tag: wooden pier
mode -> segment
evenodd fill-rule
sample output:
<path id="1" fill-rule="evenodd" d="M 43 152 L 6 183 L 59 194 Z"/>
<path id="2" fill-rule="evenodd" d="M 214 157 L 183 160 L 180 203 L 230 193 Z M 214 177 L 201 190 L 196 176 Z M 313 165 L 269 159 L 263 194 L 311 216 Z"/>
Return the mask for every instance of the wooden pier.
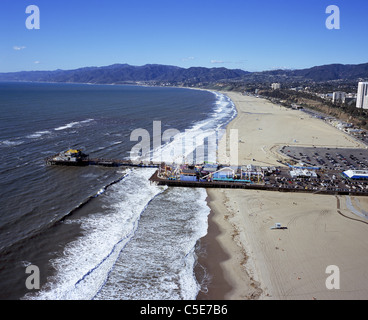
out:
<path id="1" fill-rule="evenodd" d="M 139 162 L 141 163 L 136 163 L 129 160 L 110 159 L 96 158 L 86 158 L 75 160 L 61 160 L 56 157 L 58 156 L 52 156 L 45 159 L 45 160 L 48 165 L 71 166 L 93 166 L 116 167 L 128 167 L 151 168 L 159 168 L 160 164 L 151 162 L 147 163 Z"/>
<path id="2" fill-rule="evenodd" d="M 268 183 L 260 183 L 260 181 L 247 181 L 234 179 L 228 182 L 224 179 L 211 179 L 208 181 L 197 176 L 196 179 L 187 181 L 183 179 L 169 176 L 164 178 L 159 175 L 161 171 L 166 169 L 169 165 L 164 163 L 144 162 L 137 163 L 130 160 L 109 159 L 99 158 L 92 158 L 78 150 L 69 150 L 66 152 L 49 157 L 45 159 L 48 165 L 71 166 L 93 166 L 116 167 L 156 168 L 157 169 L 149 180 L 153 183 L 174 187 L 203 188 L 216 188 L 237 189 L 260 190 L 267 191 L 290 192 L 297 192 L 318 194 L 333 195 L 368 196 L 368 186 L 361 190 L 356 190 L 357 188 L 353 185 L 354 190 L 344 188 L 318 187 L 314 184 L 308 185 L 303 188 L 297 183 L 292 183 L 288 173 L 288 169 L 280 167 L 278 170 L 279 174 L 283 175 L 283 179 L 289 182 L 289 184 L 282 183 L 275 181 L 272 185 L 269 180 Z M 337 175 L 339 172 L 332 172 Z"/>
<path id="3" fill-rule="evenodd" d="M 141 163 L 135 163 L 129 160 L 106 159 L 95 158 L 97 159 L 89 159 L 88 161 L 88 165 L 93 165 L 111 167 L 119 167 L 123 166 L 128 167 L 151 168 L 159 168 L 160 164 L 151 162 L 147 163 L 139 162 Z"/>

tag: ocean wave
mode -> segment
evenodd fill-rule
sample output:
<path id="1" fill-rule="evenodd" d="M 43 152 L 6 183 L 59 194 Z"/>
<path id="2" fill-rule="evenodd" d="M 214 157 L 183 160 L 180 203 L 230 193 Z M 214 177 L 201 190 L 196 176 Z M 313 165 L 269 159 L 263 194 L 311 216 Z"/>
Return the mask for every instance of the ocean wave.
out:
<path id="1" fill-rule="evenodd" d="M 51 132 L 47 130 L 43 130 L 45 131 L 38 131 L 32 134 L 26 136 L 26 138 L 31 139 L 37 139 L 45 135 L 51 134 Z"/>
<path id="2" fill-rule="evenodd" d="M 194 300 L 202 288 L 194 273 L 194 269 L 197 260 L 196 251 L 196 245 L 199 239 L 207 233 L 208 225 L 207 219 L 210 212 L 206 202 L 207 195 L 205 189 L 177 188 L 170 188 L 156 197 L 151 203 L 145 215 L 141 217 L 140 225 L 134 237 L 125 247 L 122 255 L 118 258 L 108 279 L 94 299 L 105 300 Z"/>
<path id="3" fill-rule="evenodd" d="M 83 207 L 93 199 L 98 197 L 102 194 L 110 187 L 122 181 L 128 177 L 131 172 L 131 170 L 130 170 L 126 172 L 121 172 L 125 174 L 121 177 L 111 182 L 105 186 L 103 187 L 94 194 L 90 196 L 83 201 L 77 206 L 68 213 L 61 218 L 61 221 L 65 221 L 66 218 L 69 217 L 75 212 Z"/>
<path id="4" fill-rule="evenodd" d="M 4 141 L 0 141 L 0 145 L 10 147 L 17 146 L 22 144 L 25 142 L 22 140 L 2 140 Z"/>
<path id="5" fill-rule="evenodd" d="M 59 222 L 67 224 L 74 223 L 74 220 L 68 220 L 69 217 L 73 216 L 73 214 L 86 205 L 91 201 L 105 193 L 110 187 L 122 181 L 128 177 L 132 169 L 125 171 L 117 172 L 122 174 L 122 176 L 106 185 L 93 194 L 86 198 L 68 212 L 61 216 L 55 215 L 53 219 L 51 219 L 47 225 L 41 225 L 31 231 L 31 233 L 24 233 L 13 242 L 8 242 L 7 247 L 11 245 L 19 244 L 22 242 L 27 241 L 31 236 L 35 236 L 47 229 L 52 227 Z M 0 233 L 4 234 L 2 241 L 8 240 L 8 236 L 11 237 L 11 234 L 5 231 L 13 228 L 20 224 L 21 221 L 25 221 L 28 219 L 32 219 L 37 211 L 37 208 L 33 208 L 28 211 L 18 216 L 14 216 L 13 219 L 6 223 L 3 223 L 0 227 Z M 86 174 L 90 177 L 94 175 L 91 174 Z M 1 247 L 0 250 L 0 251 L 5 247 Z"/>
<path id="6" fill-rule="evenodd" d="M 65 247 L 63 256 L 52 261 L 52 264 L 56 271 L 56 275 L 35 295 L 27 295 L 24 299 L 59 300 L 78 300 L 93 299 L 105 282 L 121 251 L 133 236 L 137 229 L 140 217 L 151 200 L 165 189 L 150 184 L 148 179 L 153 173 L 152 169 L 133 170 L 133 172 L 119 184 L 115 184 L 112 191 L 105 199 L 113 202 L 106 204 L 105 212 L 88 216 L 75 221 L 83 229 L 83 236 Z"/>
<path id="7" fill-rule="evenodd" d="M 133 161 L 148 161 L 172 163 L 201 163 L 205 161 L 213 162 L 217 162 L 217 155 L 218 143 L 225 132 L 225 128 L 228 123 L 236 117 L 237 111 L 233 102 L 226 95 L 216 92 L 212 92 L 216 97 L 216 101 L 214 107 L 214 113 L 204 120 L 196 122 L 189 128 L 184 131 L 178 133 L 172 130 L 172 135 L 169 142 L 163 141 L 162 145 L 146 154 L 142 155 L 138 155 L 134 153 L 130 153 L 130 159 Z M 164 131 L 167 132 L 169 136 L 171 131 Z"/>
<path id="8" fill-rule="evenodd" d="M 72 128 L 76 126 L 88 123 L 94 121 L 94 119 L 87 119 L 87 120 L 71 122 L 62 126 L 58 127 L 53 130 L 57 131 L 61 131 L 67 129 Z"/>

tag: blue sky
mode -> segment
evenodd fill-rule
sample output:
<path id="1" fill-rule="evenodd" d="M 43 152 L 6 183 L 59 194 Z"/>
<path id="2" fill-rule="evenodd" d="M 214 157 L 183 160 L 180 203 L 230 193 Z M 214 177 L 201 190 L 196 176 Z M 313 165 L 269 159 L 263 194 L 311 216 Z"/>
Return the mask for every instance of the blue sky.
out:
<path id="1" fill-rule="evenodd" d="M 41 70 L 72 69 L 88 66 L 102 66 L 118 63 L 127 63 L 133 65 L 156 64 L 176 65 L 187 68 L 192 66 L 237 68 L 249 71 L 260 71 L 281 68 L 297 69 L 332 63 L 355 64 L 368 62 L 368 17 L 368 0 L 226 0 L 188 0 L 184 1 L 174 0 L 88 0 L 1 0 L 0 19 L 0 72 L 8 72 L 26 70 Z M 31 4 L 37 5 L 40 10 L 40 30 L 28 30 L 24 24 L 28 16 L 25 12 L 26 7 Z M 328 16 L 325 9 L 330 5 L 337 5 L 340 9 L 340 30 L 328 30 L 324 24 Z"/>

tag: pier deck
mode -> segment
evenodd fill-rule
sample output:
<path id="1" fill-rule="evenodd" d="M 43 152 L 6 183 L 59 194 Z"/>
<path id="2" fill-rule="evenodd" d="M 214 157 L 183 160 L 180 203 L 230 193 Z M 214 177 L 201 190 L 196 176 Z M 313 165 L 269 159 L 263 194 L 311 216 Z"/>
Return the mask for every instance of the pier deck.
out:
<path id="1" fill-rule="evenodd" d="M 151 176 L 150 181 L 159 185 L 164 185 L 172 187 L 204 188 L 212 188 L 235 189 L 260 190 L 265 191 L 292 192 L 311 193 L 315 194 L 334 195 L 366 196 L 368 195 L 367 191 L 334 190 L 315 189 L 311 189 L 295 188 L 295 186 L 285 187 L 265 185 L 265 184 L 233 182 L 223 182 L 213 181 L 209 182 L 191 181 L 184 181 L 164 179 L 158 177 L 158 170 Z"/>
<path id="2" fill-rule="evenodd" d="M 55 160 L 55 155 L 46 159 L 46 163 L 49 165 L 72 166 L 94 166 L 117 167 L 128 167 L 151 168 L 158 168 L 161 164 L 152 162 L 148 163 L 135 163 L 129 160 L 108 159 L 98 158 L 89 158 L 77 161 L 61 160 Z"/>

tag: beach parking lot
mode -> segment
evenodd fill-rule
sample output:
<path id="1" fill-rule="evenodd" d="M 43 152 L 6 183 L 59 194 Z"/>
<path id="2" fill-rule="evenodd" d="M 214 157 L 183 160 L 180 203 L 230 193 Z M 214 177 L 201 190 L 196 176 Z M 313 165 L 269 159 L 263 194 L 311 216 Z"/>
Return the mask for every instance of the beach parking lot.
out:
<path id="1" fill-rule="evenodd" d="M 319 167 L 330 170 L 368 170 L 368 150 L 366 149 L 331 148 L 312 147 L 305 147 L 285 146 L 279 151 L 294 160 L 309 165 Z"/>

